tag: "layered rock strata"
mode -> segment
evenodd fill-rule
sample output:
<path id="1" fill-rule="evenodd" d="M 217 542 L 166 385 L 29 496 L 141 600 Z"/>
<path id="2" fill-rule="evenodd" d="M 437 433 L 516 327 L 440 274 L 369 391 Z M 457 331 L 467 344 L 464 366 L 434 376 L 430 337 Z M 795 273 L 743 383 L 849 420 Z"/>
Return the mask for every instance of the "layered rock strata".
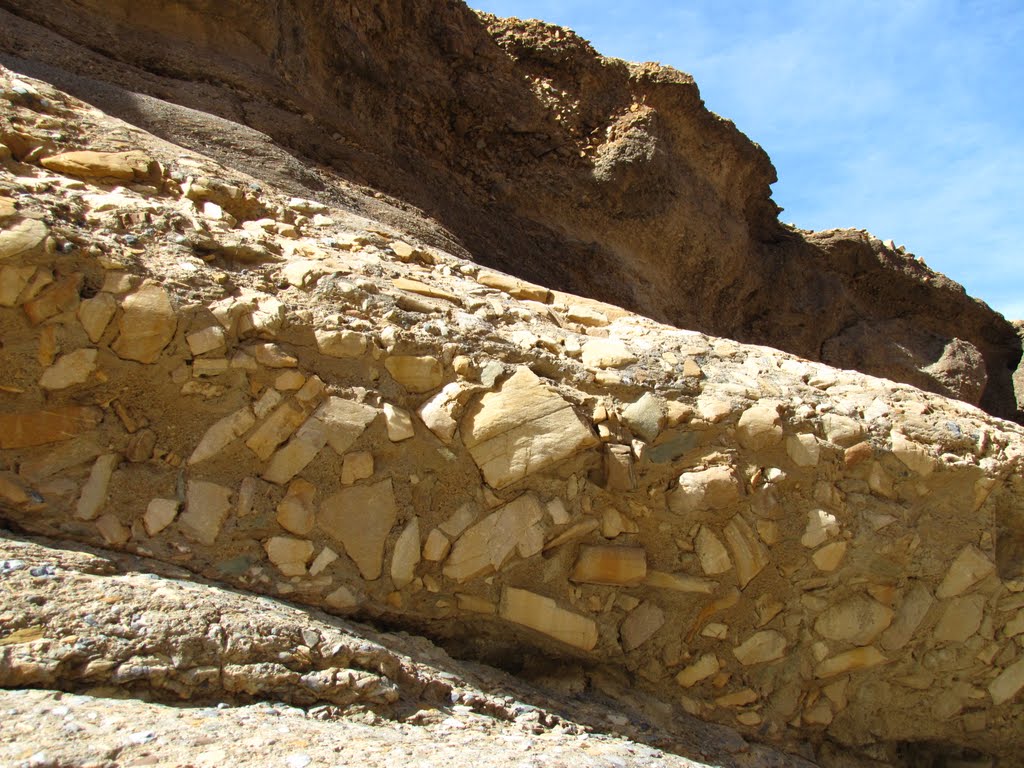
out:
<path id="1" fill-rule="evenodd" d="M 1001 417 L 1018 418 L 1012 375 L 1021 357 L 1021 344 L 1007 321 L 902 248 L 862 231 L 805 232 L 780 224 L 769 190 L 776 174 L 766 154 L 731 124 L 706 110 L 692 77 L 669 68 L 603 58 L 573 32 L 545 24 L 477 15 L 459 1 L 321 2 L 220 2 L 214 12 L 207 2 L 2 0 L 0 10 L 0 51 L 67 70 L 47 70 L 74 93 L 157 134 L 215 156 L 234 168 L 290 186 L 292 194 L 325 196 L 389 218 L 433 244 L 545 286 L 605 300 L 677 326 L 788 350 L 800 356 L 901 381 L 975 404 Z M 383 206 L 377 189 L 399 198 Z M 315 170 L 296 162 L 294 155 L 317 164 Z"/>
<path id="2" fill-rule="evenodd" d="M 1019 752 L 1024 698 L 1024 521 L 1021 517 L 1022 429 L 961 403 L 770 350 L 674 328 L 622 310 L 497 273 L 341 209 L 287 196 L 81 105 L 53 88 L 3 72 L 3 116 L 38 148 L 17 158 L 9 147 L 0 177 L 0 328 L 5 364 L 0 375 L 0 511 L 8 526 L 151 556 L 248 590 L 431 632 L 467 652 L 508 663 L 536 653 L 620 671 L 650 700 L 781 744 L 814 743 L 825 765 L 833 745 L 898 764 L 904 743 L 925 742 L 1011 759 Z M 22 629 L 18 615 L 4 615 L 5 637 Z"/>

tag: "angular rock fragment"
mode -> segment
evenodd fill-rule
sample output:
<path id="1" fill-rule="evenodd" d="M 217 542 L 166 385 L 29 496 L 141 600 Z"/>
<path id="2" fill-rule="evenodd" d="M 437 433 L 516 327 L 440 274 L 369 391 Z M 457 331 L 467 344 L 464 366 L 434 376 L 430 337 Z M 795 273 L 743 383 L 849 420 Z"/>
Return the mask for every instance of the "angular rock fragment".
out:
<path id="1" fill-rule="evenodd" d="M 94 519 L 100 514 L 106 501 L 111 476 L 122 458 L 117 454 L 104 454 L 97 459 L 83 488 L 76 507 L 76 516 L 81 519 L 88 520 Z"/>
<path id="2" fill-rule="evenodd" d="M 180 505 L 177 499 L 167 499 L 157 498 L 150 501 L 143 517 L 143 521 L 146 532 L 150 537 L 155 536 L 168 527 L 174 520 L 178 513 Z"/>
<path id="3" fill-rule="evenodd" d="M 678 684 L 685 688 L 689 688 L 706 679 L 718 673 L 722 666 L 714 653 L 708 653 L 703 655 L 694 663 L 685 668 L 676 675 L 675 679 Z"/>
<path id="4" fill-rule="evenodd" d="M 44 222 L 34 219 L 13 218 L 6 221 L 0 231 L 0 261 L 11 259 L 22 258 L 41 249 L 48 234 L 48 229 Z"/>
<path id="5" fill-rule="evenodd" d="M 412 582 L 415 575 L 415 569 L 420 560 L 420 535 L 419 518 L 414 517 L 404 529 L 396 541 L 391 564 L 391 577 L 395 590 L 401 590 Z"/>
<path id="6" fill-rule="evenodd" d="M 537 553 L 543 545 L 543 530 L 540 525 L 544 515 L 544 508 L 533 494 L 523 494 L 469 528 L 459 537 L 445 563 L 443 571 L 446 577 L 462 582 L 490 572 L 499 570 L 517 548 L 521 557 L 527 557 Z"/>
<path id="7" fill-rule="evenodd" d="M 307 540 L 288 537 L 272 537 L 264 545 L 270 560 L 285 576 L 304 576 L 307 571 L 306 565 L 312 557 L 314 550 L 314 544 Z"/>
<path id="8" fill-rule="evenodd" d="M 623 341 L 617 339 L 603 338 L 591 338 L 582 347 L 582 361 L 585 367 L 591 370 L 595 370 L 611 368 L 621 368 L 636 362 L 637 358 Z"/>
<path id="9" fill-rule="evenodd" d="M 750 450 L 763 450 L 778 444 L 782 440 L 783 432 L 779 417 L 778 406 L 773 404 L 758 404 L 744 411 L 737 424 L 737 437 L 741 445 Z"/>
<path id="10" fill-rule="evenodd" d="M 973 545 L 967 545 L 960 551 L 936 592 L 936 596 L 940 599 L 955 597 L 969 590 L 985 578 L 995 572 L 995 564 Z"/>
<path id="11" fill-rule="evenodd" d="M 123 311 L 118 321 L 119 334 L 110 348 L 122 359 L 137 361 L 143 363 L 153 363 L 172 339 L 177 325 L 177 320 L 168 295 L 162 287 L 153 283 L 147 283 L 139 290 L 125 298 L 122 304 Z"/>
<path id="12" fill-rule="evenodd" d="M 814 629 L 820 635 L 828 639 L 842 641 L 861 646 L 870 644 L 884 631 L 888 628 L 894 618 L 894 612 L 889 608 L 863 595 L 858 595 L 843 601 L 829 608 L 816 619 Z"/>
<path id="13" fill-rule="evenodd" d="M 769 562 L 768 552 L 750 526 L 742 516 L 736 515 L 726 525 L 723 532 L 728 546 L 733 556 L 740 588 L 745 588 L 753 578 L 757 576 Z"/>
<path id="14" fill-rule="evenodd" d="M 208 481 L 190 480 L 187 487 L 185 511 L 178 518 L 179 524 L 186 537 L 205 545 L 209 546 L 214 544 L 222 526 L 231 509 L 230 499 L 232 493 L 231 489 Z"/>
<path id="15" fill-rule="evenodd" d="M 316 488 L 306 480 L 299 478 L 290 483 L 287 492 L 277 508 L 277 521 L 285 530 L 298 536 L 308 535 L 314 527 L 316 510 L 315 505 Z"/>
<path id="16" fill-rule="evenodd" d="M 732 563 L 725 547 L 714 533 L 706 526 L 701 526 L 694 543 L 695 548 L 703 571 L 708 575 L 716 575 L 726 572 L 732 568 Z"/>
<path id="17" fill-rule="evenodd" d="M 871 668 L 887 662 L 887 658 L 872 646 L 867 646 L 841 653 L 822 662 L 815 667 L 814 675 L 819 678 L 827 678 L 846 673 Z"/>
<path id="18" fill-rule="evenodd" d="M 354 358 L 361 357 L 366 351 L 368 347 L 368 342 L 365 335 L 355 331 L 347 330 L 329 330 L 319 329 L 314 333 L 319 351 L 326 356 L 337 358 Z"/>
<path id="19" fill-rule="evenodd" d="M 778 632 L 773 630 L 764 630 L 754 634 L 743 643 L 733 649 L 733 653 L 738 661 L 745 666 L 764 663 L 777 660 L 783 656 L 788 645 L 786 638 Z"/>
<path id="20" fill-rule="evenodd" d="M 650 601 L 645 601 L 632 611 L 628 615 L 620 627 L 620 636 L 623 648 L 627 652 L 635 650 L 652 638 L 665 623 L 664 613 L 660 607 Z"/>
<path id="21" fill-rule="evenodd" d="M 358 567 L 364 579 L 371 581 L 380 577 L 383 565 L 384 547 L 387 537 L 397 518 L 397 513 L 391 479 L 387 479 L 371 485 L 357 486 L 339 491 L 323 501 L 317 520 L 319 528 L 343 545 L 346 553 Z"/>
<path id="22" fill-rule="evenodd" d="M 95 297 L 83 300 L 79 305 L 77 312 L 78 318 L 92 343 L 99 342 L 117 310 L 117 302 L 111 293 L 99 293 Z"/>
<path id="23" fill-rule="evenodd" d="M 682 473 L 679 478 L 679 486 L 669 495 L 669 508 L 677 514 L 686 514 L 699 511 L 720 509 L 728 506 L 739 500 L 741 492 L 741 484 L 730 466 L 716 466 L 703 470 Z"/>
<path id="24" fill-rule="evenodd" d="M 83 178 L 115 179 L 120 181 L 151 182 L 159 181 L 160 175 L 160 167 L 153 159 L 144 153 L 136 150 L 124 152 L 101 152 L 84 150 L 63 153 L 44 158 L 39 162 L 43 167 L 53 171 Z"/>
<path id="25" fill-rule="evenodd" d="M 408 411 L 397 407 L 389 403 L 385 403 L 383 407 L 386 423 L 387 434 L 389 439 L 393 442 L 399 442 L 415 437 L 415 431 L 412 423 L 412 419 Z"/>
<path id="26" fill-rule="evenodd" d="M 0 412 L 0 449 L 6 450 L 45 445 L 68 440 L 82 433 L 92 429 L 102 420 L 103 412 L 98 408 L 87 406 L 64 406 L 34 411 L 9 413 Z"/>
<path id="27" fill-rule="evenodd" d="M 385 367 L 394 379 L 407 390 L 415 394 L 429 392 L 439 387 L 443 380 L 443 370 L 440 364 L 435 358 L 428 356 L 393 356 L 385 359 Z"/>
<path id="28" fill-rule="evenodd" d="M 461 426 L 462 439 L 490 487 L 499 489 L 572 456 L 579 451 L 596 444 L 598 440 L 567 401 L 542 385 L 539 378 L 526 367 L 521 367 L 495 391 L 487 393 L 468 409 Z"/>
<path id="29" fill-rule="evenodd" d="M 61 356 L 55 363 L 44 371 L 38 384 L 44 389 L 55 391 L 86 383 L 96 369 L 98 353 L 96 349 L 82 348 Z"/>
<path id="30" fill-rule="evenodd" d="M 223 451 L 231 442 L 245 434 L 255 423 L 255 418 L 249 408 L 245 407 L 221 419 L 212 425 L 205 433 L 187 461 L 190 466 L 214 457 Z"/>
<path id="31" fill-rule="evenodd" d="M 634 586 L 643 582 L 647 575 L 647 562 L 645 549 L 638 547 L 611 546 L 583 546 L 569 578 L 574 582 L 620 586 Z"/>
<path id="32" fill-rule="evenodd" d="M 598 636 L 597 626 L 593 620 L 561 608 L 551 599 L 519 588 L 505 587 L 503 591 L 499 611 L 499 615 L 505 620 L 522 625 L 574 647 L 587 651 L 593 650 L 597 646 Z"/>
<path id="33" fill-rule="evenodd" d="M 665 423 L 665 402 L 659 397 L 650 392 L 643 394 L 640 399 L 626 407 L 621 414 L 621 418 L 634 434 L 649 442 L 655 440 L 658 436 Z"/>
<path id="34" fill-rule="evenodd" d="M 289 442 L 275 452 L 261 476 L 266 480 L 279 484 L 285 484 L 305 468 L 319 453 L 328 442 L 328 429 L 325 424 L 315 417 L 310 417 L 296 432 Z"/>

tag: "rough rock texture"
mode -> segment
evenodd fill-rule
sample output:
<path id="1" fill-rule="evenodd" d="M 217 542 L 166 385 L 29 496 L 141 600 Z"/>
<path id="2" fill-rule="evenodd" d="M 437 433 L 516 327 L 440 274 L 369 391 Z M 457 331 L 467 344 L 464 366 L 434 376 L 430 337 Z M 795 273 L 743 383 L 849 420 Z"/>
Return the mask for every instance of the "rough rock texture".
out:
<path id="1" fill-rule="evenodd" d="M 44 74 L 101 108 L 244 171 L 279 182 L 295 194 L 346 203 L 397 224 L 420 239 L 542 285 L 598 298 L 682 327 L 788 350 L 801 356 L 901 381 L 978 405 L 1001 417 L 1018 417 L 1011 378 L 1021 356 L 1021 345 L 1007 321 L 902 249 L 860 231 L 804 232 L 781 225 L 768 188 L 776 174 L 766 154 L 731 124 L 706 110 L 690 76 L 655 64 L 636 65 L 599 56 L 585 40 L 557 26 L 478 15 L 454 0 L 401 0 L 348 2 L 205 0 L 0 0 L 0 48 L 29 73 Z M 394 195 L 390 201 L 377 200 L 340 179 Z M 257 257 L 260 249 L 231 242 L 222 246 Z M 16 157 L 38 149 L 30 142 L 13 141 Z M 304 166 L 290 152 L 319 166 Z"/>
<path id="2" fill-rule="evenodd" d="M 410 244 L 388 224 L 288 194 L 100 113 L 44 83 L 0 70 L 0 104 L 11 156 L 0 170 L 0 197 L 11 201 L 0 230 L 35 220 L 45 233 L 37 244 L 0 263 L 0 328 L 5 364 L 0 372 L 0 518 L 16 530 L 145 556 L 235 587 L 428 634 L 455 652 L 521 670 L 549 660 L 546 678 L 585 699 L 609 679 L 620 702 L 644 700 L 669 740 L 678 738 L 676 719 L 689 714 L 832 766 L 916 765 L 937 752 L 970 765 L 1012 764 L 1020 753 L 1024 694 L 1024 429 L 958 401 L 774 351 L 668 326 L 618 308 L 501 276 L 440 248 Z M 33 646 L 50 623 L 85 640 L 90 615 L 68 608 L 75 584 L 52 604 L 9 562 L 1 567 L 19 580 L 0 615 L 4 685 L 72 687 L 89 666 L 121 692 L 188 689 L 190 665 L 166 650 L 175 631 L 141 609 L 109 614 L 109 635 L 150 632 L 146 663 L 121 671 L 121 646 Z M 228 635 L 203 635 L 213 691 L 295 698 L 302 707 L 347 691 L 359 677 L 303 662 L 295 632 L 273 635 L 268 624 L 258 635 L 268 648 L 232 656 Z M 84 151 L 143 153 L 160 171 L 130 182 L 46 167 L 46 156 Z M 97 299 L 114 312 L 80 311 Z"/>

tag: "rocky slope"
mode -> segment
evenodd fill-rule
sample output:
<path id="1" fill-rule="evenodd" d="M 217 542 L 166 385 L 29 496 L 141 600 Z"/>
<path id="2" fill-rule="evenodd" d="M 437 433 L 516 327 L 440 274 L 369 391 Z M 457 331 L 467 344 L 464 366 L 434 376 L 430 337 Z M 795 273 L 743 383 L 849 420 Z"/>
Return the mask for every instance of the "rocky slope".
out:
<path id="1" fill-rule="evenodd" d="M 0 340 L 0 517 L 18 531 L 139 555 L 110 586 L 89 583 L 112 568 L 6 544 L 0 644 L 3 685 L 230 703 L 283 698 L 291 707 L 381 710 L 398 721 L 433 703 L 427 682 L 380 650 L 380 668 L 345 650 L 335 659 L 252 592 L 429 635 L 454 654 L 499 664 L 586 706 L 605 695 L 648 728 L 668 739 L 654 746 L 729 764 L 801 764 L 750 744 L 763 742 L 826 766 L 908 766 L 955 759 L 966 765 L 1013 765 L 1020 752 L 1024 693 L 1024 527 L 1021 479 L 1024 429 L 963 403 L 775 351 L 668 326 L 640 315 L 498 273 L 344 205 L 293 197 L 271 180 L 246 175 L 104 114 L 47 84 L 3 70 L 0 74 Z M 202 592 L 217 611 L 176 613 L 187 586 L 146 587 L 155 560 L 233 587 L 240 594 Z M 11 700 L 24 762 L 24 724 L 44 695 Z M 339 627 L 314 612 L 293 614 L 322 639 Z M 86 574 L 48 581 L 50 559 Z M 379 209 L 400 223 L 414 215 L 384 201 Z M 737 731 L 695 731 L 687 715 Z M 644 765 L 647 751 L 621 761 Z"/>
<path id="2" fill-rule="evenodd" d="M 705 110 L 694 81 L 676 70 L 603 58 L 572 32 L 545 24 L 480 16 L 452 0 L 325 3 L 308 0 L 228 2 L 132 0 L 1 0 L 0 48 L 13 59 L 116 115 L 301 195 L 335 200 L 390 220 L 425 241 L 537 283 L 614 303 L 677 326 L 784 349 L 810 359 L 880 375 L 970 402 L 1002 417 L 1019 418 L 1011 377 L 1021 357 L 1021 344 L 1006 320 L 893 244 L 853 230 L 813 234 L 781 226 L 768 189 L 776 174 L 767 156 L 732 125 Z M 372 197 L 376 190 L 393 195 L 393 208 Z"/>

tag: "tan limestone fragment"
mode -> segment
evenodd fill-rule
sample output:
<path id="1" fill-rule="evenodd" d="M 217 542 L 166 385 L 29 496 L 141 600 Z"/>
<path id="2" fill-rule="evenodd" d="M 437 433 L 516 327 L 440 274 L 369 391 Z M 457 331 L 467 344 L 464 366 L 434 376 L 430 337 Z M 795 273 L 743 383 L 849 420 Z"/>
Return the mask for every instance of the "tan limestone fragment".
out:
<path id="1" fill-rule="evenodd" d="M 419 517 L 414 517 L 404 529 L 396 541 L 392 557 L 391 568 L 391 577 L 395 590 L 401 590 L 412 582 L 415 575 L 415 569 L 420 560 L 420 534 Z"/>
<path id="2" fill-rule="evenodd" d="M 704 470 L 685 472 L 679 477 L 679 486 L 669 495 L 669 508 L 677 514 L 685 514 L 708 509 L 714 510 L 726 507 L 739 500 L 741 492 L 741 484 L 730 466 L 715 466 Z"/>
<path id="3" fill-rule="evenodd" d="M 733 653 L 739 662 L 745 666 L 769 662 L 782 658 L 788 645 L 786 638 L 778 632 L 773 630 L 764 630 L 754 634 L 741 644 L 733 649 Z"/>
<path id="4" fill-rule="evenodd" d="M 334 562 L 339 559 L 339 555 L 329 547 L 324 547 L 309 567 L 309 576 L 316 577 Z"/>
<path id="5" fill-rule="evenodd" d="M 714 533 L 706 526 L 701 526 L 695 539 L 694 544 L 702 569 L 706 575 L 717 575 L 726 572 L 732 568 L 732 563 L 725 547 Z"/>
<path id="6" fill-rule="evenodd" d="M 1021 656 L 1017 661 L 1007 667 L 993 680 L 988 689 L 993 701 L 996 706 L 1002 705 L 1017 696 L 1024 688 L 1024 656 Z"/>
<path id="7" fill-rule="evenodd" d="M 585 367 L 591 370 L 596 370 L 610 368 L 621 368 L 636 362 L 637 358 L 623 341 L 610 338 L 591 338 L 582 346 L 582 361 Z"/>
<path id="8" fill-rule="evenodd" d="M 393 442 L 400 442 L 414 437 L 415 433 L 411 416 L 408 411 L 397 407 L 389 403 L 385 403 L 383 407 L 385 417 L 387 434 L 389 439 Z"/>
<path id="9" fill-rule="evenodd" d="M 865 433 L 865 428 L 862 422 L 849 417 L 836 414 L 824 414 L 821 420 L 826 438 L 830 442 L 844 448 L 848 448 L 855 445 L 861 441 Z"/>
<path id="10" fill-rule="evenodd" d="M 740 589 L 745 588 L 753 578 L 757 576 L 769 563 L 768 552 L 745 519 L 739 515 L 735 515 L 726 525 L 723 531 L 728 547 L 732 553 Z"/>
<path id="11" fill-rule="evenodd" d="M 646 551 L 640 547 L 610 546 L 582 546 L 569 580 L 574 582 L 618 586 L 634 586 L 643 582 L 647 575 L 647 566 Z"/>
<path id="12" fill-rule="evenodd" d="M 149 182 L 158 181 L 160 177 L 160 167 L 153 159 L 144 153 L 136 150 L 124 152 L 102 152 L 85 150 L 62 153 L 44 158 L 39 162 L 43 167 L 53 171 L 83 178 L 100 178 L 124 181 Z"/>
<path id="13" fill-rule="evenodd" d="M 923 477 L 931 475 L 936 466 L 936 459 L 930 455 L 925 447 L 909 439 L 894 429 L 890 434 L 893 455 L 898 459 L 911 471 Z"/>
<path id="14" fill-rule="evenodd" d="M 315 523 L 315 505 L 316 487 L 302 478 L 298 478 L 290 483 L 286 494 L 277 507 L 277 521 L 285 530 L 298 536 L 305 536 L 311 532 Z"/>
<path id="15" fill-rule="evenodd" d="M 25 257 L 41 249 L 48 234 L 48 229 L 44 222 L 35 219 L 23 218 L 10 218 L 5 221 L 0 229 L 0 261 Z"/>
<path id="16" fill-rule="evenodd" d="M 552 300 L 552 294 L 549 289 L 520 280 L 503 274 L 491 272 L 481 272 L 476 278 L 480 284 L 500 290 L 518 299 L 537 301 L 548 305 Z"/>
<path id="17" fill-rule="evenodd" d="M 817 568 L 824 572 L 831 572 L 836 570 L 842 562 L 846 554 L 848 545 L 844 540 L 826 545 L 812 555 L 812 560 Z"/>
<path id="18" fill-rule="evenodd" d="M 533 494 L 527 492 L 497 510 L 466 530 L 456 542 L 444 566 L 443 572 L 446 577 L 462 582 L 490 572 L 499 570 L 518 548 L 521 557 L 527 557 L 537 553 L 543 545 L 543 528 L 544 508 Z"/>
<path id="19" fill-rule="evenodd" d="M 574 647 L 587 651 L 593 650 L 597 646 L 598 636 L 597 625 L 593 620 L 561 608 L 550 598 L 518 588 L 504 587 L 499 610 L 499 614 L 503 619 L 529 628 Z"/>
<path id="20" fill-rule="evenodd" d="M 620 627 L 620 636 L 623 649 L 628 652 L 637 649 L 653 637 L 665 623 L 665 616 L 661 608 L 652 602 L 645 601 L 627 615 Z"/>
<path id="21" fill-rule="evenodd" d="M 983 620 L 986 597 L 981 594 L 972 594 L 954 598 L 949 601 L 941 617 L 934 630 L 933 637 L 936 644 L 951 643 L 962 643 L 966 641 L 978 631 Z"/>
<path id="22" fill-rule="evenodd" d="M 356 564 L 364 579 L 371 581 L 380 577 L 383 565 L 384 547 L 388 534 L 395 522 L 397 513 L 391 479 L 387 479 L 375 484 L 358 486 L 341 490 L 323 501 L 317 519 L 318 526 L 331 537 L 342 543 L 346 553 Z"/>
<path id="23" fill-rule="evenodd" d="M 763 450 L 778 444 L 782 440 L 783 432 L 779 417 L 778 406 L 774 404 L 758 404 L 749 408 L 741 415 L 737 425 L 736 435 L 741 445 L 749 450 Z"/>
<path id="24" fill-rule="evenodd" d="M 186 336 L 186 341 L 193 356 L 197 356 L 224 349 L 225 344 L 225 338 L 223 329 L 218 326 L 211 326 L 192 333 Z"/>
<path id="25" fill-rule="evenodd" d="M 685 688 L 689 688 L 706 679 L 718 673 L 721 668 L 721 664 L 715 654 L 708 653 L 703 655 L 694 663 L 685 668 L 676 675 L 675 679 L 678 684 Z"/>
<path id="26" fill-rule="evenodd" d="M 568 307 L 566 313 L 566 318 L 572 322 L 587 326 L 600 327 L 608 325 L 609 321 L 607 315 L 587 305 L 575 304 Z"/>
<path id="27" fill-rule="evenodd" d="M 108 546 L 122 546 L 130 539 L 131 535 L 130 529 L 120 521 L 121 520 L 110 512 L 99 517 L 96 521 L 96 528 Z"/>
<path id="28" fill-rule="evenodd" d="M 815 435 L 804 433 L 789 436 L 786 441 L 787 454 L 798 467 L 815 467 L 820 461 L 820 445 Z"/>
<path id="29" fill-rule="evenodd" d="M 190 480 L 187 485 L 185 510 L 179 517 L 179 525 L 188 538 L 208 546 L 213 545 L 231 509 L 231 489 L 212 482 L 199 480 Z"/>
<path id="30" fill-rule="evenodd" d="M 440 364 L 434 357 L 426 356 L 392 356 L 385 359 L 385 367 L 393 378 L 407 390 L 415 394 L 428 392 L 438 388 L 443 380 L 443 370 Z"/>
<path id="31" fill-rule="evenodd" d="M 894 612 L 889 608 L 872 599 L 862 595 L 857 595 L 834 605 L 818 616 L 814 626 L 816 632 L 827 639 L 841 641 L 861 646 L 870 644 L 893 623 Z"/>
<path id="32" fill-rule="evenodd" d="M 276 408 L 268 418 L 250 435 L 245 444 L 262 460 L 268 460 L 279 445 L 290 437 L 307 418 L 309 409 L 295 398 L 290 398 Z"/>
<path id="33" fill-rule="evenodd" d="M 175 519 L 179 510 L 179 503 L 177 499 L 171 499 L 155 498 L 150 501 L 143 517 L 143 523 L 147 533 L 151 537 L 155 536 L 168 527 Z"/>
<path id="34" fill-rule="evenodd" d="M 36 267 L 30 266 L 7 265 L 0 267 L 0 307 L 12 307 L 16 305 L 19 297 L 36 271 Z"/>
<path id="35" fill-rule="evenodd" d="M 839 524 L 835 516 L 822 509 L 811 509 L 808 514 L 808 522 L 800 541 L 803 546 L 809 548 L 815 548 L 824 543 L 829 539 L 839 535 L 840 531 Z"/>
<path id="36" fill-rule="evenodd" d="M 670 573 L 654 570 L 649 570 L 644 580 L 646 586 L 662 589 L 668 589 L 676 592 L 702 594 L 712 594 L 718 586 L 717 582 L 679 573 Z"/>
<path id="37" fill-rule="evenodd" d="M 495 391 L 486 393 L 468 409 L 461 426 L 462 439 L 490 487 L 499 489 L 572 456 L 580 450 L 597 444 L 598 440 L 569 403 L 556 393 L 546 388 L 529 368 L 521 367 Z"/>
<path id="38" fill-rule="evenodd" d="M 943 581 L 936 592 L 936 596 L 941 599 L 959 596 L 973 587 L 995 571 L 995 564 L 973 545 L 967 545 L 960 552 L 952 564 Z"/>
<path id="39" fill-rule="evenodd" d="M 458 426 L 458 422 L 455 415 L 459 406 L 459 400 L 465 391 L 465 387 L 462 383 L 454 382 L 447 385 L 436 395 L 427 401 L 419 408 L 418 413 L 424 423 L 438 439 L 447 444 L 451 444 Z"/>
<path id="40" fill-rule="evenodd" d="M 314 546 L 311 541 L 289 537 L 271 537 L 264 546 L 270 560 L 285 576 L 304 576 L 307 572 L 306 565 L 313 556 Z"/>
<path id="41" fill-rule="evenodd" d="M 86 383 L 92 373 L 96 370 L 98 352 L 96 349 L 82 348 L 61 356 L 54 364 L 45 370 L 40 378 L 39 385 L 44 389 L 55 391 Z"/>
<path id="42" fill-rule="evenodd" d="M 257 363 L 270 368 L 295 368 L 298 364 L 298 360 L 278 345 L 270 342 L 264 342 L 253 345 L 252 350 Z"/>
<path id="43" fill-rule="evenodd" d="M 352 612 L 358 608 L 359 604 L 359 600 L 348 587 L 342 586 L 325 596 L 324 600 L 327 605 L 337 611 L 344 613 Z"/>
<path id="44" fill-rule="evenodd" d="M 340 481 L 342 485 L 351 485 L 360 480 L 372 477 L 374 470 L 374 459 L 372 454 L 368 452 L 347 453 L 344 458 L 340 475 Z"/>
<path id="45" fill-rule="evenodd" d="M 190 466 L 214 457 L 226 448 L 231 442 L 245 434 L 255 423 L 255 418 L 252 412 L 248 407 L 244 407 L 214 423 L 204 434 L 188 460 Z"/>
<path id="46" fill-rule="evenodd" d="M 362 434 L 380 412 L 374 407 L 337 397 L 331 396 L 318 408 L 314 415 L 326 428 L 327 442 L 338 455 L 343 455 Z"/>
<path id="47" fill-rule="evenodd" d="M 328 442 L 328 428 L 318 419 L 310 416 L 296 432 L 289 442 L 275 452 L 261 476 L 265 480 L 281 485 L 288 482 L 311 462 Z"/>
<path id="48" fill-rule="evenodd" d="M 118 454 L 105 454 L 97 458 L 79 497 L 76 508 L 76 516 L 81 519 L 92 520 L 98 516 L 106 502 L 109 484 L 113 472 L 120 462 L 121 458 Z"/>
<path id="49" fill-rule="evenodd" d="M 65 406 L 34 411 L 8 413 L 0 412 L 0 449 L 7 450 L 39 446 L 68 440 L 95 427 L 103 419 L 103 413 L 99 408 L 84 406 Z"/>
<path id="50" fill-rule="evenodd" d="M 821 662 L 814 668 L 814 673 L 817 678 L 828 678 L 855 671 L 871 668 L 887 662 L 889 660 L 873 646 L 866 646 L 836 655 Z"/>
<path id="51" fill-rule="evenodd" d="M 77 312 L 77 316 L 92 343 L 99 342 L 117 310 L 117 301 L 111 293 L 100 293 L 92 298 L 83 300 L 79 305 Z"/>
<path id="52" fill-rule="evenodd" d="M 126 297 L 122 304 L 123 311 L 118 321 L 119 335 L 110 348 L 121 358 L 146 363 L 153 363 L 172 339 L 177 325 L 177 320 L 168 295 L 164 289 L 155 283 L 146 283 L 136 292 Z"/>
<path id="53" fill-rule="evenodd" d="M 900 604 L 894 620 L 892 624 L 881 637 L 881 646 L 888 651 L 894 651 L 903 648 L 909 641 L 928 613 L 935 601 L 927 587 L 919 581 L 915 581 L 907 591 Z"/>
<path id="54" fill-rule="evenodd" d="M 451 544 L 449 539 L 438 529 L 434 528 L 429 533 L 423 546 L 422 559 L 432 562 L 440 562 L 446 558 L 450 550 Z"/>
<path id="55" fill-rule="evenodd" d="M 341 358 L 354 358 L 361 357 L 366 351 L 368 347 L 368 342 L 365 335 L 355 331 L 347 330 L 332 330 L 316 329 L 315 336 L 318 348 L 321 353 L 330 357 Z"/>

